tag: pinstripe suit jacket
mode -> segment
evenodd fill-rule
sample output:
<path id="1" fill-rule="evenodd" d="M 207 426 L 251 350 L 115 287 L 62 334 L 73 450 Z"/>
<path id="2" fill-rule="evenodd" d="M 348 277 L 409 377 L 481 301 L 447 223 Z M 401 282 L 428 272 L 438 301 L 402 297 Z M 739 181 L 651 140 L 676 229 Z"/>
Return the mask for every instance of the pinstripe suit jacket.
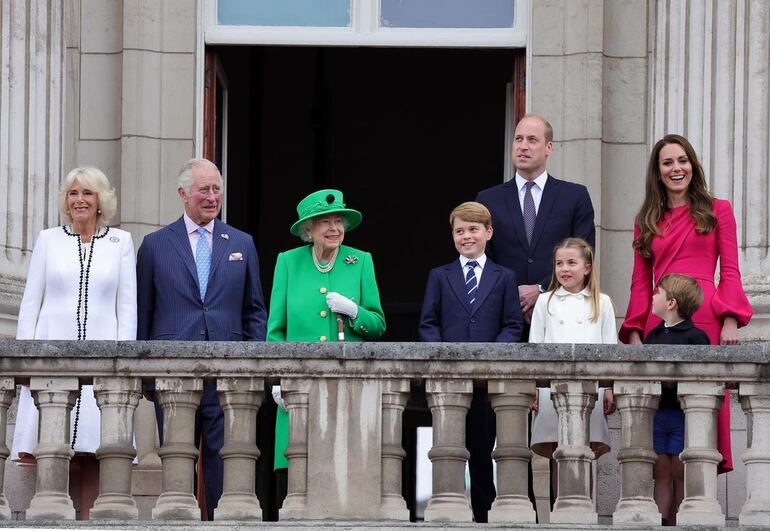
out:
<path id="1" fill-rule="evenodd" d="M 266 313 L 260 279 L 257 253 L 251 236 L 215 219 L 211 265 L 205 301 L 200 298 L 196 267 L 183 217 L 175 222 L 145 237 L 139 249 L 137 261 L 137 284 L 138 316 L 137 339 L 156 340 L 264 340 L 266 332 Z"/>

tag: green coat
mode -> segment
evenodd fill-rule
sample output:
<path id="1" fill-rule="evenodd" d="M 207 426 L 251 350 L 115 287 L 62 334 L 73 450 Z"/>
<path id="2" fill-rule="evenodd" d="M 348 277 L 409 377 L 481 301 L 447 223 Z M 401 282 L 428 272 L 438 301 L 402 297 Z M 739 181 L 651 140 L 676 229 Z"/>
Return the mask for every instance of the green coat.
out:
<path id="1" fill-rule="evenodd" d="M 336 292 L 358 303 L 358 315 L 355 321 L 345 319 L 345 340 L 353 342 L 379 338 L 385 332 L 385 321 L 378 290 L 371 254 L 345 245 L 341 246 L 333 269 L 327 273 L 320 273 L 314 266 L 310 244 L 278 255 L 274 275 L 267 329 L 267 341 L 337 341 L 338 334 L 337 321 L 326 303 L 326 293 Z M 275 468 L 287 468 L 284 452 L 288 444 L 288 414 L 279 408 L 276 426 Z"/>

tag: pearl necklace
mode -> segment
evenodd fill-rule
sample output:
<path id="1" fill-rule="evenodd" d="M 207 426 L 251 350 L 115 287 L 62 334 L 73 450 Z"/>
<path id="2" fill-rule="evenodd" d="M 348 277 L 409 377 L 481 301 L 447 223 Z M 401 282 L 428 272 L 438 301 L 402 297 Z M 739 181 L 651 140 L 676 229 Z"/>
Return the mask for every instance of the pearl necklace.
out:
<path id="1" fill-rule="evenodd" d="M 314 264 L 316 269 L 321 273 L 327 273 L 333 269 L 339 250 L 339 248 L 335 249 L 332 256 L 325 266 L 321 265 L 316 255 L 315 251 L 311 246 L 311 252 Z"/>

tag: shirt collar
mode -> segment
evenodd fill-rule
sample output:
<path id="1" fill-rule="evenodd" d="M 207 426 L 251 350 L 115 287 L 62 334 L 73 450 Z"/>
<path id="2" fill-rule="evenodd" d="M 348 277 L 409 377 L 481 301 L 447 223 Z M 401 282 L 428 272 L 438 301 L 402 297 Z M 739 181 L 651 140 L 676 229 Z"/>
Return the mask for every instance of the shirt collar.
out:
<path id="1" fill-rule="evenodd" d="M 182 215 L 185 223 L 186 229 L 188 235 L 193 233 L 202 227 L 198 225 L 185 213 Z M 208 224 L 202 226 L 208 233 L 213 234 L 215 219 L 212 219 Z"/>
<path id="2" fill-rule="evenodd" d="M 475 259 L 478 263 L 480 268 L 483 270 L 486 262 L 486 255 L 482 253 L 482 255 Z M 460 261 L 462 269 L 466 268 L 467 264 L 470 260 L 469 258 L 464 256 L 465 255 L 460 255 Z"/>
<path id="3" fill-rule="evenodd" d="M 571 296 L 581 298 L 589 298 L 591 295 L 590 291 L 587 287 L 577 293 L 572 293 L 561 286 L 555 290 L 554 295 L 555 295 L 561 298 L 565 298 Z"/>
<path id="4" fill-rule="evenodd" d="M 537 187 L 541 190 L 543 190 L 545 185 L 548 178 L 548 174 L 546 170 L 537 177 L 534 181 Z M 517 187 L 517 190 L 521 190 L 525 185 L 528 180 L 524 178 L 516 172 L 515 178 Z"/>

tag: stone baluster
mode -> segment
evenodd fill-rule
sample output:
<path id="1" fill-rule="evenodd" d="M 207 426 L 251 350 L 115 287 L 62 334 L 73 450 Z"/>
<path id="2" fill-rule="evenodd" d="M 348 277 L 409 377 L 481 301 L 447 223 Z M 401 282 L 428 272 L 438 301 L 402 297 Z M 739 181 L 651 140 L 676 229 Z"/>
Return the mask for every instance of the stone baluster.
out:
<path id="1" fill-rule="evenodd" d="M 31 377 L 30 382 L 30 389 L 39 412 L 39 427 L 38 444 L 33 452 L 37 461 L 36 492 L 26 512 L 26 519 L 31 520 L 75 520 L 75 510 L 69 494 L 69 465 L 74 452 L 71 448 L 70 427 L 70 414 L 76 400 L 79 383 L 77 377 Z"/>
<path id="2" fill-rule="evenodd" d="M 528 446 L 529 423 L 528 418 L 529 409 L 535 394 L 535 382 L 503 381 L 489 381 L 488 392 L 496 417 L 497 446 L 492 454 L 497 464 L 497 496 L 488 514 L 489 522 L 535 523 L 536 514 L 528 495 L 526 482 L 521 479 L 526 478 L 532 454 Z"/>
<path id="3" fill-rule="evenodd" d="M 426 380 L 427 401 L 433 417 L 433 446 L 428 455 L 432 465 L 433 493 L 424 514 L 425 521 L 448 521 L 471 522 L 473 517 L 469 502 L 465 495 L 465 468 L 469 455 L 465 442 L 465 431 L 466 415 L 472 399 L 473 385 L 472 380 Z"/>
<path id="4" fill-rule="evenodd" d="M 280 519 L 305 519 L 308 513 L 307 502 L 308 470 L 308 413 L 309 395 L 312 381 L 308 379 L 302 379 L 288 378 L 281 381 L 281 392 L 288 411 L 289 419 L 289 444 L 285 452 L 288 464 L 287 495 L 279 514 Z"/>
<path id="5" fill-rule="evenodd" d="M 402 446 L 402 415 L 409 396 L 410 388 L 409 380 L 385 380 L 382 384 L 382 430 L 381 438 L 382 488 L 380 518 L 388 520 L 409 520 L 409 512 L 402 494 L 402 463 L 406 453 Z"/>
<path id="6" fill-rule="evenodd" d="M 677 514 L 677 525 L 702 525 L 725 526 L 725 518 L 717 498 L 717 466 L 722 458 L 716 447 L 717 439 L 717 416 L 724 398 L 725 384 L 710 382 L 685 382 L 678 385 L 678 392 L 685 415 L 685 448 L 680 456 L 684 466 L 684 497 Z"/>
<path id="7" fill-rule="evenodd" d="M 125 520 L 138 518 L 138 508 L 132 496 L 132 463 L 136 453 L 132 440 L 134 413 L 141 397 L 141 380 L 137 378 L 109 377 L 95 377 L 93 387 L 97 404 L 100 410 L 100 445 L 96 452 L 100 465 L 100 481 L 99 495 L 90 514 L 91 519 L 112 519 Z"/>
<path id="8" fill-rule="evenodd" d="M 152 518 L 156 520 L 200 520 L 201 513 L 193 493 L 193 482 L 194 464 L 198 454 L 194 442 L 195 413 L 202 397 L 203 381 L 197 378 L 156 378 L 156 392 L 164 413 L 163 425 L 164 439 L 163 444 L 158 453 L 162 461 L 163 468 L 162 479 L 162 492 L 152 513 Z"/>
<path id="9" fill-rule="evenodd" d="M 8 409 L 15 395 L 15 383 L 13 378 L 0 378 L 0 520 L 7 520 L 11 519 L 11 511 L 3 490 L 4 484 L 5 465 L 10 452 L 5 442 L 6 442 Z"/>
<path id="10" fill-rule="evenodd" d="M 661 516 L 653 497 L 653 469 L 656 457 L 653 447 L 653 419 L 658 406 L 662 385 L 658 382 L 631 381 L 614 383 L 615 400 L 621 421 L 621 446 L 617 456 L 620 466 L 621 483 L 620 498 L 613 516 L 613 524 L 661 525 Z"/>
<path id="11" fill-rule="evenodd" d="M 746 466 L 747 484 L 747 498 L 739 516 L 739 526 L 770 526 L 770 383 L 740 383 L 740 401 L 747 418 L 747 450 L 742 457 Z"/>
<path id="12" fill-rule="evenodd" d="M 264 380 L 260 378 L 224 378 L 217 381 L 217 388 L 225 418 L 224 445 L 220 453 L 223 459 L 223 494 L 214 513 L 214 520 L 262 520 L 262 512 L 255 490 L 256 462 L 260 455 L 256 442 L 257 416 L 264 394 Z"/>
<path id="13" fill-rule="evenodd" d="M 591 465 L 595 455 L 589 446 L 590 416 L 597 398 L 598 386 L 597 381 L 557 381 L 551 383 L 551 395 L 559 418 L 558 433 L 558 446 L 552 457 L 558 462 L 558 494 L 551 516 L 550 522 L 560 524 L 598 524 L 598 516 L 591 498 Z"/>

